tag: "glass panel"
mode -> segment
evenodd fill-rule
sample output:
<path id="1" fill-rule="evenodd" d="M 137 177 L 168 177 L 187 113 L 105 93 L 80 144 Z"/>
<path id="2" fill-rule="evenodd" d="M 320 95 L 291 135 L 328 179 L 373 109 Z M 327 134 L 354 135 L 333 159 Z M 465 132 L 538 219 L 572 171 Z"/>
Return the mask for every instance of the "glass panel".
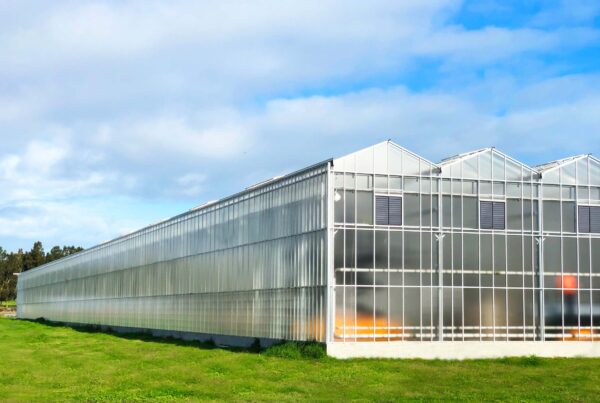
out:
<path id="1" fill-rule="evenodd" d="M 389 186 L 390 190 L 397 191 L 401 191 L 402 189 L 402 179 L 401 177 L 397 177 L 393 176 L 389 178 Z"/>
<path id="2" fill-rule="evenodd" d="M 577 162 L 577 169 L 578 183 L 581 184 L 589 184 L 588 172 L 587 165 L 587 160 L 580 160 L 578 161 Z"/>
<path id="3" fill-rule="evenodd" d="M 558 169 L 554 169 L 543 173 L 543 181 L 547 183 L 559 183 L 559 170 Z"/>
<path id="4" fill-rule="evenodd" d="M 390 319 L 390 332 L 392 337 L 398 339 L 402 338 L 404 334 L 404 330 L 403 328 L 404 324 L 403 311 L 403 289 L 398 287 L 392 287 L 389 291 Z"/>
<path id="5" fill-rule="evenodd" d="M 563 237 L 563 273 L 577 273 L 577 238 Z"/>
<path id="6" fill-rule="evenodd" d="M 496 196 L 504 196 L 505 194 L 505 187 L 504 183 L 493 182 L 493 194 Z"/>
<path id="7" fill-rule="evenodd" d="M 576 206 L 574 202 L 562 202 L 562 223 L 563 227 L 562 228 L 563 232 L 575 232 L 575 223 L 576 225 L 575 216 Z"/>
<path id="8" fill-rule="evenodd" d="M 506 190 L 507 196 L 511 197 L 521 197 L 521 191 L 522 193 L 521 184 L 519 183 L 507 183 L 507 187 Z"/>
<path id="9" fill-rule="evenodd" d="M 334 265 L 335 269 L 344 267 L 344 230 L 336 230 L 334 237 Z"/>
<path id="10" fill-rule="evenodd" d="M 600 239 L 596 238 L 592 238 L 591 240 L 592 260 L 591 265 L 593 274 L 600 274 Z M 600 288 L 600 287 L 595 286 L 594 288 Z M 598 300 L 598 301 L 600 305 L 600 300 Z M 600 322 L 597 324 L 600 325 Z"/>
<path id="11" fill-rule="evenodd" d="M 560 202 L 556 201 L 543 201 L 543 207 L 544 231 L 560 231 L 561 227 L 561 215 Z"/>
<path id="12" fill-rule="evenodd" d="M 590 196 L 589 189 L 588 187 L 580 187 L 582 186 L 578 187 L 578 198 L 581 199 L 588 200 Z"/>
<path id="13" fill-rule="evenodd" d="M 589 180 L 590 185 L 599 186 L 600 184 L 600 164 L 594 160 L 590 158 L 588 158 Z"/>
<path id="14" fill-rule="evenodd" d="M 356 230 L 345 230 L 345 268 L 352 268 L 356 267 L 355 260 L 356 262 L 356 249 L 355 238 Z"/>
<path id="15" fill-rule="evenodd" d="M 376 231 L 375 240 L 376 249 L 375 262 L 375 268 L 388 268 L 388 231 Z"/>
<path id="16" fill-rule="evenodd" d="M 481 234 L 481 270 L 486 271 L 490 271 L 493 269 L 492 264 L 492 236 L 488 234 Z"/>
<path id="17" fill-rule="evenodd" d="M 356 287 L 356 320 L 357 329 L 356 331 L 357 335 L 362 337 L 358 340 L 363 340 L 366 338 L 373 337 L 374 331 L 374 320 L 373 316 L 374 312 L 374 295 L 373 288 L 369 287 Z"/>
<path id="18" fill-rule="evenodd" d="M 404 243 L 405 258 L 404 265 L 405 269 L 420 269 L 420 238 L 419 233 L 415 232 L 405 232 L 405 245 Z"/>
<path id="19" fill-rule="evenodd" d="M 420 174 L 419 163 L 419 159 L 407 153 L 403 153 L 404 159 L 404 173 L 408 175 L 418 175 Z"/>
<path id="20" fill-rule="evenodd" d="M 505 271 L 506 267 L 506 251 L 505 247 L 506 237 L 503 235 L 499 235 L 495 234 L 494 237 L 494 269 L 496 272 L 501 271 Z"/>
<path id="21" fill-rule="evenodd" d="M 575 186 L 562 186 L 562 196 L 563 200 L 566 199 L 571 200 L 575 199 Z"/>
<path id="22" fill-rule="evenodd" d="M 523 203 L 523 230 L 526 231 L 531 231 L 531 228 L 533 217 L 531 210 L 531 200 L 524 200 Z"/>
<path id="23" fill-rule="evenodd" d="M 561 269 L 561 245 L 559 237 L 546 237 L 544 244 L 544 267 L 546 273 L 560 273 Z M 546 284 L 546 287 L 551 287 L 554 285 Z"/>
<path id="24" fill-rule="evenodd" d="M 451 181 L 448 179 L 443 179 L 442 182 L 442 192 L 445 193 L 451 193 Z"/>
<path id="25" fill-rule="evenodd" d="M 462 162 L 463 166 L 463 176 L 466 178 L 477 178 L 477 158 L 468 158 Z"/>
<path id="26" fill-rule="evenodd" d="M 481 179 L 491 179 L 492 171 L 491 166 L 492 168 L 491 152 L 487 151 L 479 154 L 479 175 Z"/>
<path id="27" fill-rule="evenodd" d="M 492 186 L 491 182 L 480 182 L 480 187 L 481 195 L 491 195 L 492 193 Z"/>
<path id="28" fill-rule="evenodd" d="M 521 165 L 515 163 L 507 159 L 506 162 L 506 179 L 509 180 L 517 180 L 517 181 L 522 179 Z"/>
<path id="29" fill-rule="evenodd" d="M 560 197 L 560 186 L 554 185 L 544 185 L 543 188 L 543 197 L 546 198 L 550 198 L 559 199 Z"/>
<path id="30" fill-rule="evenodd" d="M 349 190 L 345 191 L 345 222 L 348 223 L 354 223 L 355 221 L 355 191 L 347 191 Z"/>
<path id="31" fill-rule="evenodd" d="M 426 193 L 431 193 L 431 180 L 427 178 L 421 178 L 421 192 Z"/>
<path id="32" fill-rule="evenodd" d="M 403 236 L 402 232 L 392 231 L 390 234 L 390 269 L 402 269 L 403 265 L 402 258 L 402 240 Z"/>
<path id="33" fill-rule="evenodd" d="M 342 190 L 335 190 L 334 197 L 334 218 L 335 222 L 339 223 L 343 223 L 344 221 L 344 194 Z"/>
<path id="34" fill-rule="evenodd" d="M 465 288 L 464 291 L 464 325 L 467 329 L 464 331 L 467 333 L 471 333 L 479 334 L 480 315 L 480 311 L 479 290 L 476 288 Z M 479 340 L 479 335 L 475 337 Z"/>
<path id="35" fill-rule="evenodd" d="M 451 201 L 451 197 L 449 196 L 444 196 L 442 197 L 443 207 L 442 205 L 443 213 L 443 218 L 442 223 L 443 227 L 451 227 L 452 210 Z"/>
<path id="36" fill-rule="evenodd" d="M 419 178 L 408 177 L 404 177 L 404 191 L 411 192 L 419 192 Z"/>
<path id="37" fill-rule="evenodd" d="M 479 247 L 478 242 L 478 236 L 474 234 L 464 234 L 463 240 L 464 244 L 463 249 L 463 262 L 465 271 L 478 271 L 478 251 Z"/>
<path id="38" fill-rule="evenodd" d="M 508 236 L 507 239 L 508 242 L 507 247 L 509 252 L 508 255 L 508 271 L 523 271 L 522 256 L 522 236 Z"/>
<path id="39" fill-rule="evenodd" d="M 574 184 L 576 183 L 575 178 L 575 172 L 576 166 L 574 163 L 570 163 L 561 167 L 561 183 L 564 184 Z"/>
<path id="40" fill-rule="evenodd" d="M 590 273 L 590 239 L 580 238 L 579 241 L 579 273 L 586 274 Z"/>
<path id="41" fill-rule="evenodd" d="M 509 199 L 507 201 L 507 221 L 509 230 L 521 230 L 522 228 L 521 214 L 522 208 L 522 204 L 521 200 Z"/>
<path id="42" fill-rule="evenodd" d="M 494 153 L 493 154 L 493 178 L 497 180 L 504 180 L 505 178 L 504 165 L 505 158 L 501 156 Z"/>
<path id="43" fill-rule="evenodd" d="M 431 196 L 426 195 L 422 195 L 421 198 L 421 226 L 428 227 L 432 226 L 431 225 L 431 217 L 432 212 L 431 203 Z"/>
<path id="44" fill-rule="evenodd" d="M 409 340 L 420 340 L 420 319 L 421 313 L 420 292 L 419 288 L 411 288 L 404 288 L 404 316 L 406 331 L 405 338 Z"/>
<path id="45" fill-rule="evenodd" d="M 335 176 L 335 187 L 343 187 L 344 183 L 344 175 L 340 173 L 336 173 Z"/>
<path id="46" fill-rule="evenodd" d="M 452 215 L 453 227 L 456 228 L 461 228 L 462 220 L 462 204 L 461 197 L 459 196 L 452 196 Z"/>
<path id="47" fill-rule="evenodd" d="M 452 193 L 459 195 L 462 193 L 462 181 L 460 180 L 452 180 Z"/>
<path id="48" fill-rule="evenodd" d="M 476 181 L 472 181 L 464 180 L 463 183 L 463 194 L 476 195 L 477 193 L 477 183 Z"/>
<path id="49" fill-rule="evenodd" d="M 373 268 L 373 231 L 369 230 L 358 230 L 357 233 L 357 268 Z"/>
<path id="50" fill-rule="evenodd" d="M 420 195 L 406 194 L 404 196 L 404 225 L 419 226 L 420 224 L 419 220 L 420 218 L 420 207 L 419 203 Z"/>
<path id="51" fill-rule="evenodd" d="M 357 175 L 356 176 L 356 187 L 359 189 L 372 189 L 372 183 L 373 179 L 372 175 L 363 175 L 359 174 Z"/>
<path id="52" fill-rule="evenodd" d="M 434 227 L 438 227 L 439 225 L 439 221 L 438 223 L 439 218 L 438 205 L 438 197 L 439 196 L 436 195 L 432 196 L 432 226 Z"/>
<path id="53" fill-rule="evenodd" d="M 373 193 L 371 192 L 357 191 L 357 223 L 366 224 L 373 225 Z"/>
<path id="54" fill-rule="evenodd" d="M 355 175 L 353 174 L 346 174 L 345 177 L 345 187 L 350 189 L 354 189 L 355 187 Z"/>
<path id="55" fill-rule="evenodd" d="M 476 229 L 478 225 L 477 219 L 478 215 L 477 206 L 477 198 L 473 197 L 463 197 L 463 218 L 464 228 Z"/>
<path id="56" fill-rule="evenodd" d="M 388 187 L 388 177 L 386 176 L 379 175 L 375 176 L 375 188 L 378 189 L 386 190 Z"/>

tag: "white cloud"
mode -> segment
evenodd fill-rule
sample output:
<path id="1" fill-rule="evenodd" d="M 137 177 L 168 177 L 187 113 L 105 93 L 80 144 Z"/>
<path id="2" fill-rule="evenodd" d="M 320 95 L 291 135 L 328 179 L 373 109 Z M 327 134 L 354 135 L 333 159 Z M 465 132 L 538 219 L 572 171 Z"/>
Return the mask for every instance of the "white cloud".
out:
<path id="1" fill-rule="evenodd" d="M 181 0 L 166 3 L 157 1 L 26 3 L 4 3 L 0 21 L 0 159 L 0 239 L 57 238 L 69 243 L 96 243 L 163 216 L 165 211 L 140 215 L 139 211 L 103 201 L 116 197 L 135 197 L 130 206 L 150 200 L 166 204 L 179 199 L 191 206 L 229 194 L 255 182 L 389 137 L 433 160 L 461 151 L 491 145 L 540 162 L 550 155 L 598 151 L 599 77 L 585 74 L 554 78 L 556 71 L 546 66 L 544 57 L 596 45 L 599 31 L 588 22 L 597 8 L 578 2 L 570 12 L 569 23 L 561 23 L 564 7 L 539 14 L 533 22 L 516 27 L 484 26 L 473 30 L 461 25 L 454 17 L 463 4 L 458 0 L 405 1 L 381 0 L 372 2 L 331 0 L 287 2 L 260 0 L 255 2 L 214 0 L 201 2 Z"/>

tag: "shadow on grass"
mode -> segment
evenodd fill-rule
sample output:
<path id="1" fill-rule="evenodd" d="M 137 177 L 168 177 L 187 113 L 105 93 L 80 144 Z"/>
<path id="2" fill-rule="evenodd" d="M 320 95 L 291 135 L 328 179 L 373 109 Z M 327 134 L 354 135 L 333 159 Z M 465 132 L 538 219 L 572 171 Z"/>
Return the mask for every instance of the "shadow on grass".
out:
<path id="1" fill-rule="evenodd" d="M 151 330 L 145 331 L 119 331 L 109 326 L 100 325 L 76 324 L 50 321 L 43 318 L 36 319 L 22 319 L 25 321 L 39 324 L 50 327 L 64 328 L 68 328 L 81 333 L 96 334 L 108 334 L 112 336 L 127 340 L 133 340 L 152 343 L 156 343 L 196 348 L 207 350 L 219 349 L 232 352 L 262 354 L 273 357 L 277 357 L 289 359 L 320 359 L 326 357 L 326 349 L 324 344 L 315 341 L 301 342 L 284 341 L 265 347 L 261 346 L 260 339 L 256 338 L 250 346 L 246 347 L 239 347 L 216 344 L 212 337 L 205 341 L 195 340 L 189 340 L 172 336 L 161 336 L 152 334 Z"/>

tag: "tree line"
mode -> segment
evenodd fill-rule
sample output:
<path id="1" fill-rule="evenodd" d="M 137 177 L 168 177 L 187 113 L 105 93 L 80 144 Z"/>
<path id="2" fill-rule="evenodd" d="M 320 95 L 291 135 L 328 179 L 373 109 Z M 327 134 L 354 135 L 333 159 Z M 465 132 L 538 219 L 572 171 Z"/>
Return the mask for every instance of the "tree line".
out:
<path id="1" fill-rule="evenodd" d="M 8 252 L 0 246 L 0 301 L 12 300 L 16 299 L 16 287 L 17 277 L 12 273 L 20 273 L 34 268 L 39 266 L 84 250 L 82 247 L 68 246 L 55 246 L 51 248 L 49 252 L 45 252 L 42 242 L 36 241 L 30 251 L 24 251 L 20 249 L 16 252 Z"/>

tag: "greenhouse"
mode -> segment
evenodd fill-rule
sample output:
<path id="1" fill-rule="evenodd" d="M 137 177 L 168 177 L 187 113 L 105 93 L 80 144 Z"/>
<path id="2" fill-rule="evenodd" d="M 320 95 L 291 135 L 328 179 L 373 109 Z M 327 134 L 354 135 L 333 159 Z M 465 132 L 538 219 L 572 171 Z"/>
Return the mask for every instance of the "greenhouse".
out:
<path id="1" fill-rule="evenodd" d="M 332 356 L 378 356 L 469 357 L 522 354 L 559 355 L 600 355 L 596 334 L 600 331 L 600 159 L 583 154 L 531 168 L 491 147 L 463 154 L 433 163 L 388 140 L 341 158 L 331 159 L 299 171 L 254 185 L 235 195 L 196 208 L 171 219 L 19 275 L 17 317 L 127 329 L 144 329 L 182 336 L 219 339 L 224 343 L 249 343 L 254 340 L 314 340 L 326 343 Z"/>

